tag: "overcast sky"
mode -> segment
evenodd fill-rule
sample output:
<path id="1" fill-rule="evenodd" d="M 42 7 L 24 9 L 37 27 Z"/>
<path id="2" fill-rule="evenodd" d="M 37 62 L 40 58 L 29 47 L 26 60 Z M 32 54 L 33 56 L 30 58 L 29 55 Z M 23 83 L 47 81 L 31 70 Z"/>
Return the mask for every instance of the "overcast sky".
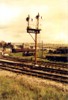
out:
<path id="1" fill-rule="evenodd" d="M 42 19 L 40 19 L 40 27 L 42 30 L 40 34 L 38 36 L 38 41 L 41 42 L 43 41 L 45 43 L 61 43 L 68 44 L 68 11 L 67 13 L 68 9 L 68 0 L 0 0 L 0 41 L 5 40 L 3 41 L 10 42 L 34 42 L 30 36 L 26 31 L 27 24 L 26 20 L 26 16 L 27 17 L 29 13 L 30 15 L 30 17 L 34 19 L 32 23 L 31 21 L 31 26 L 36 26 L 36 21 L 35 17 L 39 11 L 40 15 L 41 17 L 42 15 Z"/>

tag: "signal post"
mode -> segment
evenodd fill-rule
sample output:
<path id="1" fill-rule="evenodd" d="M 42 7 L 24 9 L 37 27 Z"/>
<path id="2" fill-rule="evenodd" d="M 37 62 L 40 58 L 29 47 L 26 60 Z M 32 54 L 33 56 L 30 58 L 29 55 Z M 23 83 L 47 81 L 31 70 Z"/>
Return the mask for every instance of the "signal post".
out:
<path id="1" fill-rule="evenodd" d="M 39 17 L 40 17 L 38 12 L 38 16 L 37 14 L 36 19 L 37 23 L 36 28 L 30 28 L 29 21 L 30 23 L 30 17 L 29 14 L 27 18 L 26 19 L 27 23 L 28 21 L 27 28 L 27 33 L 30 33 L 28 34 L 33 33 L 35 34 L 35 40 L 32 36 L 31 34 L 31 36 L 33 39 L 35 43 L 35 64 L 37 64 L 37 34 L 39 34 L 41 30 L 40 28 L 39 30 Z"/>

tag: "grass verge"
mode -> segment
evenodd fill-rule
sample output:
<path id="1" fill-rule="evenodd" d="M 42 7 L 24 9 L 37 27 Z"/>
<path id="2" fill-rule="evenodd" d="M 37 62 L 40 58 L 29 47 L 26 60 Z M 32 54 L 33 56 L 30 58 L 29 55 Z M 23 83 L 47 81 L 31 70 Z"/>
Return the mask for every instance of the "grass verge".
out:
<path id="1" fill-rule="evenodd" d="M 64 86 L 64 85 L 54 82 L 50 83 L 50 81 L 48 81 L 41 79 L 25 75 L 13 74 L 15 73 L 4 71 L 0 71 L 0 100 L 68 100 L 68 92 L 66 88 L 65 87 L 68 87 L 67 85 Z"/>

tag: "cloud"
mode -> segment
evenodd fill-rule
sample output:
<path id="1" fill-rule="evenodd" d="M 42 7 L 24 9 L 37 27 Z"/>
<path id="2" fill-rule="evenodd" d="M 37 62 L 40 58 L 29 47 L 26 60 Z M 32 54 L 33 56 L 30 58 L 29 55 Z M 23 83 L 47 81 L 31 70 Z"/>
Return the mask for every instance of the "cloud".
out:
<path id="1" fill-rule="evenodd" d="M 0 0 L 0 4 L 5 4 L 1 7 L 3 8 L 3 14 L 0 10 L 0 13 L 2 13 L 2 16 L 4 15 L 8 17 L 6 17 L 7 18 L 6 21 L 4 17 L 0 17 L 0 32 L 0 39 L 5 39 L 2 37 L 6 36 L 6 41 L 13 41 L 17 42 L 21 41 L 19 42 L 33 41 L 29 35 L 26 31 L 27 24 L 26 20 L 26 16 L 27 17 L 29 13 L 32 19 L 33 17 L 34 21 L 30 23 L 32 24 L 31 25 L 36 27 L 36 21 L 35 17 L 39 11 L 41 16 L 42 16 L 42 20 L 40 20 L 40 24 L 41 24 L 40 26 L 42 30 L 40 36 L 41 36 L 41 40 L 45 41 L 46 42 L 51 42 L 49 43 L 53 42 L 56 43 L 56 42 L 60 43 L 59 38 L 60 34 L 63 32 L 64 36 L 64 40 L 60 36 L 60 40 L 63 40 L 66 44 L 68 41 L 66 39 L 68 38 L 65 38 L 66 37 L 68 36 L 68 27 L 67 29 L 68 23 L 68 12 L 67 14 L 68 7 L 67 5 L 68 1 L 66 0 L 42 0 L 44 1 L 40 0 L 41 1 L 37 0 Z M 8 19 L 9 15 L 13 15 L 12 16 L 9 21 L 9 22 L 8 24 Z M 5 7 L 6 5 L 6 9 L 5 11 Z M 4 19 L 4 20 L 1 20 L 2 19 Z M 56 36 L 56 41 L 55 39 Z M 7 11 L 7 15 L 6 14 Z M 67 41 L 66 43 L 65 41 L 66 41 Z"/>

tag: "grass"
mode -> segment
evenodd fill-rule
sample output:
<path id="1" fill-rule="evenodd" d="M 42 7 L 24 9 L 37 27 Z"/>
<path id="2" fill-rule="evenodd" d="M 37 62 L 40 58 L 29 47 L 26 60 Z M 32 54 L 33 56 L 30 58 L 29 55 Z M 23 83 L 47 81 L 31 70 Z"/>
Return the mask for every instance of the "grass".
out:
<path id="1" fill-rule="evenodd" d="M 18 52 L 20 53 L 11 53 L 10 56 L 17 57 L 22 57 L 22 52 Z"/>
<path id="2" fill-rule="evenodd" d="M 35 59 L 34 58 L 33 56 L 23 56 L 22 52 L 18 52 L 20 53 L 11 53 L 10 56 L 15 57 L 23 58 L 24 59 L 31 60 L 31 58 Z"/>
<path id="3" fill-rule="evenodd" d="M 35 59 L 34 56 L 23 56 L 23 53 L 21 52 L 17 53 L 11 53 L 10 56 L 15 57 L 24 58 L 22 59 L 32 60 L 30 59 L 34 60 Z M 38 59 L 37 57 L 37 60 L 45 62 L 50 62 L 61 63 L 65 64 L 64 63 L 68 64 L 68 62 L 63 62 L 59 61 L 61 62 L 55 61 L 51 61 L 47 59 L 45 58 L 47 57 L 41 58 L 40 56 L 41 52 L 38 52 L 37 55 Z M 55 56 L 62 56 L 62 57 L 66 56 L 64 57 L 68 56 L 68 55 L 60 54 L 62 55 L 58 54 L 47 54 L 47 53 L 43 55 L 48 56 L 46 55 L 51 56 L 49 55 L 53 56 L 57 55 Z"/>
<path id="4" fill-rule="evenodd" d="M 52 85 L 47 81 L 33 77 L 28 76 L 24 75 L 19 75 L 8 72 L 8 74 L 4 74 L 6 73 L 4 72 L 1 74 L 0 72 L 0 100 L 68 100 L 68 93 L 66 89 L 64 88 L 66 87 L 63 88 L 62 83 L 60 86 L 56 85 L 55 84 L 55 83 Z M 61 86 L 62 88 L 60 88 Z M 57 86 L 59 87 L 56 87 Z"/>

